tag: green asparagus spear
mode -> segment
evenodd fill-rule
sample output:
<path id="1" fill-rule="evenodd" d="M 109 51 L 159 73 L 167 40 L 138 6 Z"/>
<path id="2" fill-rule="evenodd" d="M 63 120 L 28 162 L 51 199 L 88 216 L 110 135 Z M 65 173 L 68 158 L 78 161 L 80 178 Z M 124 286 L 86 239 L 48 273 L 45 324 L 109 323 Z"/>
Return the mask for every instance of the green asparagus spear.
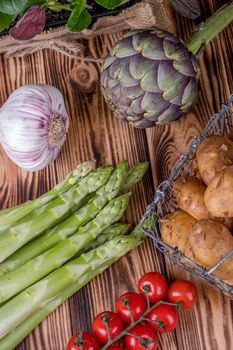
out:
<path id="1" fill-rule="evenodd" d="M 86 176 L 90 172 L 95 170 L 95 166 L 96 162 L 93 160 L 85 162 L 84 162 L 78 165 L 73 171 L 69 173 L 63 181 L 59 183 L 52 189 L 48 192 L 37 198 L 18 205 L 14 207 L 1 210 L 0 213 L 0 217 L 5 216 L 5 214 L 9 214 L 11 210 L 12 212 L 16 209 L 17 209 L 28 206 L 30 203 L 30 210 L 33 210 L 44 205 L 53 199 L 60 193 L 64 192 L 65 191 L 75 184 L 79 179 Z M 0 218 L 0 223 L 5 220 L 5 218 Z M 6 220 L 7 220 L 8 215 L 6 215 Z"/>
<path id="2" fill-rule="evenodd" d="M 63 240 L 64 240 L 76 232 L 79 227 L 85 224 L 96 216 L 105 205 L 118 194 L 125 180 L 127 171 L 127 162 L 121 162 L 113 172 L 109 178 L 106 184 L 105 184 L 97 190 L 95 197 L 71 216 L 46 232 L 36 239 L 24 246 L 6 259 L 5 261 L 0 264 L 0 276 L 4 274 L 8 271 L 11 271 L 15 269 L 19 266 L 33 258 L 45 252 L 56 244 Z"/>
<path id="3" fill-rule="evenodd" d="M 121 235 L 125 235 L 128 231 L 130 227 L 130 225 L 128 224 L 121 223 L 117 223 L 112 225 L 111 226 L 100 234 L 96 239 L 92 241 L 77 254 L 74 257 L 74 258 L 80 256 L 80 255 L 89 251 L 110 240 L 116 237 Z M 6 303 L 2 303 L 1 302 L 0 307 L 2 306 Z"/>
<path id="4" fill-rule="evenodd" d="M 53 246 L 53 244 L 50 246 L 46 245 L 46 249 L 42 249 L 41 244 L 43 247 L 43 241 L 39 238 L 31 242 L 30 242 L 3 262 L 0 266 L 0 276 L 1 276 L 17 268 L 33 258 L 43 253 Z M 82 253 L 95 248 L 97 246 L 105 241 L 108 237 L 113 238 L 115 235 L 124 234 L 129 230 L 130 225 L 118 223 L 112 225 L 106 230 L 97 237 L 96 240 L 92 241 L 88 246 L 83 249 Z M 29 249 L 23 249 L 27 247 Z M 16 254 L 19 252 L 21 254 Z M 10 258 L 16 256 L 12 259 Z"/>
<path id="5" fill-rule="evenodd" d="M 27 244 L 10 256 L 2 263 L 0 265 L 0 276 L 15 269 L 24 263 L 45 252 L 53 246 L 71 235 L 82 225 L 94 218 L 107 202 L 116 196 L 121 188 L 127 184 L 127 187 L 136 183 L 141 180 L 147 170 L 148 166 L 147 162 L 139 164 L 129 169 L 125 175 L 127 167 L 125 162 L 121 162 L 112 174 L 106 184 L 97 191 L 96 196 L 69 218 L 56 226 L 50 229 L 39 237 L 31 242 Z"/>
<path id="6" fill-rule="evenodd" d="M 111 265 L 112 261 L 110 259 L 109 262 L 102 265 L 97 269 L 93 271 L 87 273 L 80 277 L 79 281 L 75 283 L 72 287 L 68 288 L 56 298 L 39 310 L 39 311 L 35 312 L 30 316 L 21 324 L 14 329 L 1 339 L 0 340 L 0 350 L 13 350 L 25 337 L 51 313 L 60 305 L 95 277 L 103 272 L 107 268 Z"/>
<path id="7" fill-rule="evenodd" d="M 12 350 L 44 319 L 60 305 L 69 298 L 90 281 L 95 277 L 100 274 L 113 263 L 117 260 L 113 258 L 111 258 L 94 270 L 86 273 L 78 279 L 78 281 L 74 283 L 68 288 L 66 289 L 41 309 L 30 316 L 21 324 L 8 334 L 0 340 L 0 350 Z M 109 227 L 104 233 L 97 237 L 97 239 L 89 244 L 85 249 L 87 253 L 87 251 L 95 248 L 99 245 L 104 243 L 112 239 L 117 235 L 118 236 L 122 235 L 126 233 L 130 225 L 117 223 Z"/>
<path id="8" fill-rule="evenodd" d="M 61 303 L 68 297 L 77 291 L 80 285 L 82 276 L 83 276 L 88 272 L 97 270 L 104 264 L 112 263 L 142 242 L 144 237 L 138 226 L 130 236 L 119 236 L 92 250 L 84 254 L 56 270 L 38 282 L 26 289 L 0 308 L 0 338 L 2 338 L 16 327 L 23 324 L 24 321 L 34 313 L 44 309 L 54 298 L 59 298 Z M 70 288 L 69 293 L 66 291 Z"/>
<path id="9" fill-rule="evenodd" d="M 126 234 L 128 231 L 130 227 L 130 225 L 128 224 L 121 223 L 117 223 L 112 225 L 102 233 L 94 240 L 92 241 L 84 248 L 82 253 L 88 252 L 89 250 L 93 249 L 106 242 L 112 239 L 117 236 Z"/>
<path id="10" fill-rule="evenodd" d="M 40 197 L 32 201 L 28 201 L 24 203 L 13 208 L 10 208 L 0 211 L 0 232 L 5 230 L 30 213 L 34 210 L 48 203 L 59 195 L 67 190 L 72 186 L 80 179 L 84 177 L 89 173 L 94 170 L 95 166 L 95 161 L 90 161 L 79 164 L 77 168 L 66 177 L 64 181 L 63 181 L 57 185 L 51 190 Z"/>
<path id="11" fill-rule="evenodd" d="M 77 254 L 74 257 L 74 258 L 80 256 L 80 255 L 89 251 L 110 240 L 117 236 L 124 235 L 127 233 L 130 227 L 130 225 L 128 224 L 121 223 L 117 223 L 112 225 L 100 234 L 96 239 L 92 241 Z M 7 302 L 7 300 L 5 303 L 1 303 L 0 306 L 1 307 Z"/>
<path id="12" fill-rule="evenodd" d="M 94 239 L 104 230 L 108 228 L 113 223 L 119 220 L 127 207 L 130 195 L 130 193 L 127 193 L 109 202 L 100 212 L 96 217 L 96 218 L 79 229 L 76 234 L 65 240 L 59 243 L 44 253 L 20 266 L 16 269 L 0 277 L 0 303 L 4 302 L 21 291 L 42 278 L 52 271 L 59 267 L 74 256 Z"/>
<path id="13" fill-rule="evenodd" d="M 40 208 L 37 209 L 27 216 L 19 221 L 18 223 L 0 234 L 0 263 L 26 243 L 34 238 L 44 231 L 45 229 L 54 224 L 69 210 L 79 205 L 83 198 L 91 192 L 95 191 L 107 181 L 113 169 L 112 166 L 98 168 L 94 173 L 90 173 L 79 182 L 77 186 L 74 186 L 65 192 L 59 195 L 56 199 Z"/>
<path id="14" fill-rule="evenodd" d="M 149 162 L 142 162 L 144 163 L 140 163 L 130 168 L 128 172 L 127 173 L 126 179 L 123 186 L 123 189 L 126 189 L 134 185 L 140 181 L 143 177 L 148 169 L 149 165 Z"/>

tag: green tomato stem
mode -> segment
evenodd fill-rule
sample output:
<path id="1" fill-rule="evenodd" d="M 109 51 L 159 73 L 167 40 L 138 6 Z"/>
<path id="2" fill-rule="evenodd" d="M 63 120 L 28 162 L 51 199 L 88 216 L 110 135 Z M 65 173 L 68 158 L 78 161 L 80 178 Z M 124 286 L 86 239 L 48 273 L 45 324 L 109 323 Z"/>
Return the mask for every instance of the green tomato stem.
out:
<path id="1" fill-rule="evenodd" d="M 129 326 L 128 326 L 120 333 L 115 337 L 111 339 L 109 337 L 109 340 L 107 344 L 100 349 L 102 350 L 106 350 L 120 339 L 127 335 L 128 334 L 132 335 L 136 337 L 135 335 L 130 333 L 130 330 L 136 325 L 140 323 L 144 320 L 148 320 L 146 317 L 148 313 L 161 304 L 171 305 L 175 307 L 177 307 L 177 303 L 171 303 L 163 301 L 160 301 L 155 304 L 151 306 L 149 304 L 146 311 L 136 320 L 132 321 Z"/>
<path id="2" fill-rule="evenodd" d="M 223 6 L 217 11 L 208 19 L 205 22 L 188 40 L 186 43 L 188 50 L 192 52 L 194 55 L 198 55 L 201 51 L 203 47 L 209 43 L 212 40 L 223 30 L 232 22 L 233 18 L 233 1 L 230 1 L 229 3 Z"/>

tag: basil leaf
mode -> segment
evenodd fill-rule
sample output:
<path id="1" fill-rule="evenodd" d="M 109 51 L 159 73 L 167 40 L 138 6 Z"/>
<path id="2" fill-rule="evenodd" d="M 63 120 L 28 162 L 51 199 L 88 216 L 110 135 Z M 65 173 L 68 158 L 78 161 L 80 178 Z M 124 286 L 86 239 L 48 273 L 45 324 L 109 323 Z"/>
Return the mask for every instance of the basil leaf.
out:
<path id="1" fill-rule="evenodd" d="M 171 0 L 171 3 L 175 10 L 181 15 L 188 18 L 193 19 L 194 19 L 200 16 L 201 15 L 201 11 L 199 1 L 197 0 Z"/>
<path id="2" fill-rule="evenodd" d="M 3 30 L 8 28 L 12 21 L 13 21 L 14 17 L 13 15 L 6 14 L 2 12 L 0 12 L 0 32 L 3 31 Z"/>
<path id="3" fill-rule="evenodd" d="M 80 32 L 86 28 L 87 28 L 90 23 L 91 23 L 92 19 L 92 17 L 86 9 L 84 9 L 80 14 L 79 19 L 75 26 L 71 27 L 73 28 L 71 29 L 68 27 L 70 31 L 75 32 Z"/>
<path id="4" fill-rule="evenodd" d="M 120 5 L 122 2 L 122 0 L 96 0 L 94 1 L 103 7 L 107 9 L 113 9 Z"/>
<path id="5" fill-rule="evenodd" d="M 86 28 L 91 22 L 92 18 L 91 16 L 85 8 L 86 4 L 86 0 L 76 0 L 73 4 L 74 7 L 68 21 L 67 26 L 70 32 L 79 32 Z"/>
<path id="6" fill-rule="evenodd" d="M 0 11 L 7 14 L 16 15 L 18 14 L 24 9 L 28 2 L 28 0 L 23 0 L 17 1 L 19 0 L 0 0 Z"/>

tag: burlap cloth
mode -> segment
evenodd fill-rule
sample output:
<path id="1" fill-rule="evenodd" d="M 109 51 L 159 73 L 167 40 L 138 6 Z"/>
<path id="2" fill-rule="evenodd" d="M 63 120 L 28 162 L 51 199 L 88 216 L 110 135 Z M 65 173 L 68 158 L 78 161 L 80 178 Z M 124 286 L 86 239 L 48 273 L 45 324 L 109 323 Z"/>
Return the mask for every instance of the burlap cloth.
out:
<path id="1" fill-rule="evenodd" d="M 25 56 L 39 50 L 48 49 L 52 49 L 62 53 L 71 57 L 78 57 L 83 51 L 83 46 L 76 40 L 82 38 L 88 39 L 101 34 L 118 32 L 123 30 L 132 29 L 144 29 L 156 26 L 162 29 L 168 29 L 169 27 L 168 21 L 164 6 L 164 0 L 142 0 L 141 2 L 123 11 L 118 15 L 99 18 L 93 25 L 92 28 L 84 30 L 82 33 L 69 33 L 65 26 L 57 29 L 51 29 L 42 33 L 31 40 L 18 42 L 10 36 L 6 36 L 0 39 L 0 54 L 4 54 L 5 57 Z"/>

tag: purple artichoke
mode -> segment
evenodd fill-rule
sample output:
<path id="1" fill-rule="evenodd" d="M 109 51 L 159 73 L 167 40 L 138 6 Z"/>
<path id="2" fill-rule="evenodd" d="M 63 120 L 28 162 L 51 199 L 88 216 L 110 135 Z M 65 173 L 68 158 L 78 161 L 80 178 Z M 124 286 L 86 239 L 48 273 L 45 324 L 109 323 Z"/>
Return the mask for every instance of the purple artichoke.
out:
<path id="1" fill-rule="evenodd" d="M 157 29 L 137 31 L 127 33 L 122 40 L 117 43 L 112 49 L 109 56 L 105 60 L 102 67 L 102 91 L 105 98 L 119 119 L 126 121 L 139 128 L 145 128 L 150 127 L 156 124 L 167 124 L 177 119 L 194 105 L 198 96 L 198 88 L 199 66 L 195 56 L 187 50 L 186 46 L 179 38 L 168 32 Z"/>

